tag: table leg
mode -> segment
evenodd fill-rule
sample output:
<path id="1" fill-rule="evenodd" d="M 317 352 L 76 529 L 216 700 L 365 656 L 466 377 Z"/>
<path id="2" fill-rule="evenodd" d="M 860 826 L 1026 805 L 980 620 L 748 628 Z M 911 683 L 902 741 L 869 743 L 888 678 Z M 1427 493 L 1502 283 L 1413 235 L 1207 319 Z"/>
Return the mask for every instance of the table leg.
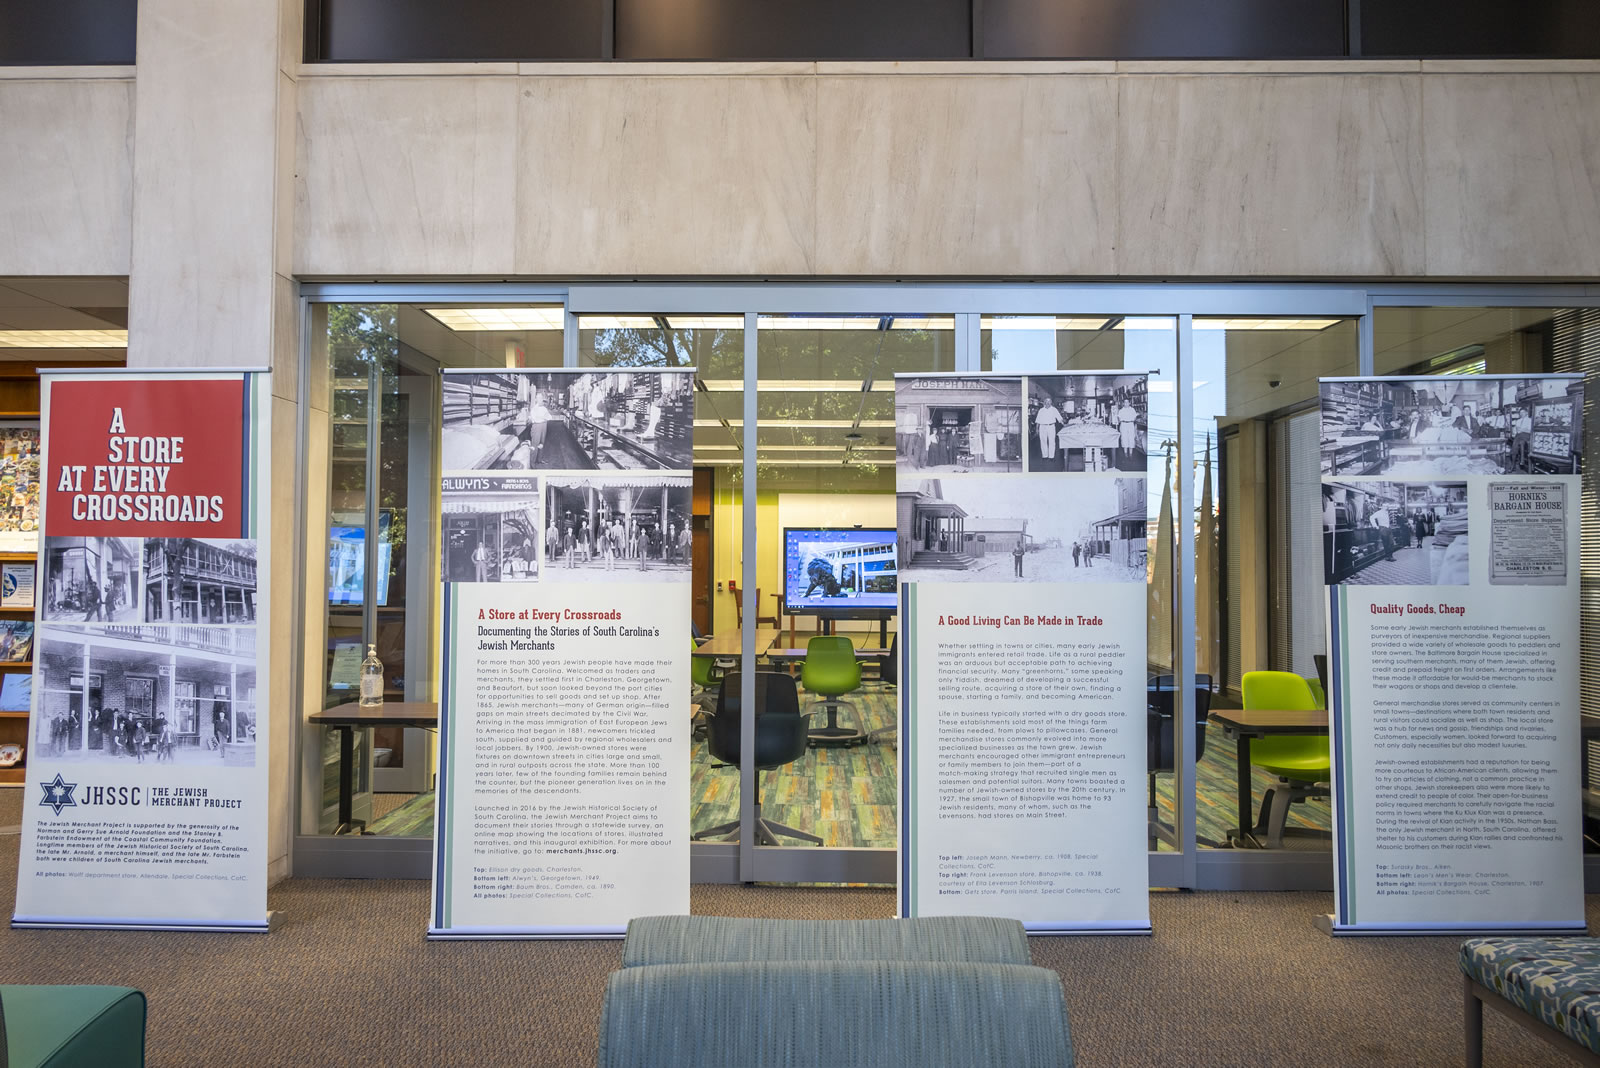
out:
<path id="1" fill-rule="evenodd" d="M 1253 834 L 1251 784 L 1250 745 L 1251 737 L 1240 731 L 1237 735 L 1237 758 L 1238 815 L 1239 819 L 1238 838 L 1241 847 L 1260 847 Z"/>
<path id="2" fill-rule="evenodd" d="M 354 728 L 350 726 L 342 726 L 337 728 L 340 732 L 339 799 L 338 814 L 339 826 L 335 833 L 341 833 L 351 829 L 353 817 L 354 767 Z"/>

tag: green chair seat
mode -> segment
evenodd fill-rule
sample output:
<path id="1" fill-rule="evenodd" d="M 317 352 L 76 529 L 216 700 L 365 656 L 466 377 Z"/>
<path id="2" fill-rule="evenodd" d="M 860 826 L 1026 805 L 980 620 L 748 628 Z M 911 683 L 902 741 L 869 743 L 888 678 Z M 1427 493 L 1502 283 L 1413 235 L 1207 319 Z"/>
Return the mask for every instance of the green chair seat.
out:
<path id="1" fill-rule="evenodd" d="M 147 1002 L 143 993 L 133 988 L 87 985 L 0 985 L 0 1034 L 4 1035 L 9 1068 L 143 1068 Z"/>
<path id="2" fill-rule="evenodd" d="M 1289 804 L 1327 794 L 1326 788 L 1317 785 L 1332 780 L 1331 753 L 1328 734 L 1282 735 L 1251 739 L 1249 763 L 1277 777 L 1277 782 L 1267 789 L 1255 833 L 1265 835 L 1269 848 L 1281 848 Z M 1322 704 L 1307 678 L 1288 672 L 1271 671 L 1253 671 L 1244 673 L 1241 683 L 1244 708 L 1248 710 L 1310 711 L 1321 708 Z"/>
<path id="3" fill-rule="evenodd" d="M 817 695 L 828 714 L 827 726 L 810 729 L 809 735 L 812 744 L 852 744 L 866 740 L 866 733 L 858 728 L 840 727 L 836 718 L 841 704 L 854 708 L 853 703 L 841 700 L 843 695 L 859 689 L 861 685 L 861 670 L 852 642 L 844 636 L 816 636 L 808 641 L 801 672 L 801 684 L 808 693 Z"/>

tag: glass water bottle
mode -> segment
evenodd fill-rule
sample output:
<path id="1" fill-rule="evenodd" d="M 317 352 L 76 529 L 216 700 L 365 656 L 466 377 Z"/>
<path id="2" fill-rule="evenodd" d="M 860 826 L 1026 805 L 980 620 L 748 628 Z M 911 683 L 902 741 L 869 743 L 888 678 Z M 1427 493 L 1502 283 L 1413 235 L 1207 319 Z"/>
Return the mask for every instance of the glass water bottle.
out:
<path id="1" fill-rule="evenodd" d="M 378 707 L 383 703 L 384 680 L 384 669 L 382 661 L 377 657 L 375 645 L 369 645 L 367 656 L 361 664 L 359 706 L 364 707 Z"/>

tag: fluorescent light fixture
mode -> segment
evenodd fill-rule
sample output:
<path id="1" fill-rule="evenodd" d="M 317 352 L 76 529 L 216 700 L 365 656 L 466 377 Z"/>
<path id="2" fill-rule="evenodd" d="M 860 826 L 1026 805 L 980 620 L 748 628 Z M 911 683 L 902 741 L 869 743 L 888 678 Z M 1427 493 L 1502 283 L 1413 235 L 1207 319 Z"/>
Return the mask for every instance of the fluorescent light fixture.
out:
<path id="1" fill-rule="evenodd" d="M 1007 316 L 1003 317 L 982 317 L 981 329 L 1007 331 L 1056 331 L 1061 330 L 1084 331 L 1095 331 L 1103 329 L 1110 320 L 1105 317 L 1080 318 L 1075 317 L 1028 316 Z"/>
<path id="2" fill-rule="evenodd" d="M 659 317 L 647 315 L 583 315 L 578 317 L 579 331 L 623 329 L 659 330 L 663 319 L 671 330 L 713 329 L 720 330 L 742 330 L 744 322 L 743 315 L 676 315 Z"/>
<path id="3" fill-rule="evenodd" d="M 1214 318 L 1204 319 L 1196 317 L 1193 322 L 1195 330 L 1260 331 L 1283 331 L 1314 332 L 1323 330 L 1346 320 L 1331 318 Z"/>
<path id="4" fill-rule="evenodd" d="M 531 307 L 479 308 L 444 307 L 423 309 L 453 332 L 494 331 L 562 330 L 564 326 L 564 309 L 560 306 L 535 306 Z"/>
<path id="5" fill-rule="evenodd" d="M 83 330 L 0 330 L 0 348 L 22 348 L 29 349 L 52 348 L 126 348 L 128 343 L 128 330 L 87 329 Z"/>
<path id="6" fill-rule="evenodd" d="M 672 315 L 667 318 L 669 326 L 675 330 L 699 329 L 742 330 L 744 325 L 744 317 L 740 315 L 709 315 L 691 316 Z"/>
<path id="7" fill-rule="evenodd" d="M 896 425 L 893 419 L 874 420 L 864 419 L 858 424 L 850 420 L 761 419 L 758 424 L 759 429 L 850 429 L 859 425 L 860 429 L 892 429 Z M 697 428 L 709 428 L 725 426 L 722 421 L 714 419 L 696 419 L 693 424 Z M 728 419 L 726 425 L 733 427 L 743 427 L 743 419 Z"/>
<path id="8" fill-rule="evenodd" d="M 832 330 L 855 331 L 879 331 L 882 316 L 833 316 L 829 317 L 785 316 L 760 316 L 757 329 L 777 331 L 815 331 Z M 930 330 L 954 330 L 954 316 L 894 317 L 888 329 L 907 331 Z"/>

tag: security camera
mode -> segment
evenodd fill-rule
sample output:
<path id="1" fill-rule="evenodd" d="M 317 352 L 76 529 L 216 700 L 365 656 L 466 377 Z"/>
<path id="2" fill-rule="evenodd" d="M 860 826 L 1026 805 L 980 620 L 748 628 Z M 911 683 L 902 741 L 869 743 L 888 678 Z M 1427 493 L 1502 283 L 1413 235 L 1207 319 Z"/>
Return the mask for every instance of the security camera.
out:
<path id="1" fill-rule="evenodd" d="M 1269 380 L 1269 387 L 1274 389 L 1278 388 L 1281 384 L 1281 380 L 1273 379 L 1275 380 Z"/>

